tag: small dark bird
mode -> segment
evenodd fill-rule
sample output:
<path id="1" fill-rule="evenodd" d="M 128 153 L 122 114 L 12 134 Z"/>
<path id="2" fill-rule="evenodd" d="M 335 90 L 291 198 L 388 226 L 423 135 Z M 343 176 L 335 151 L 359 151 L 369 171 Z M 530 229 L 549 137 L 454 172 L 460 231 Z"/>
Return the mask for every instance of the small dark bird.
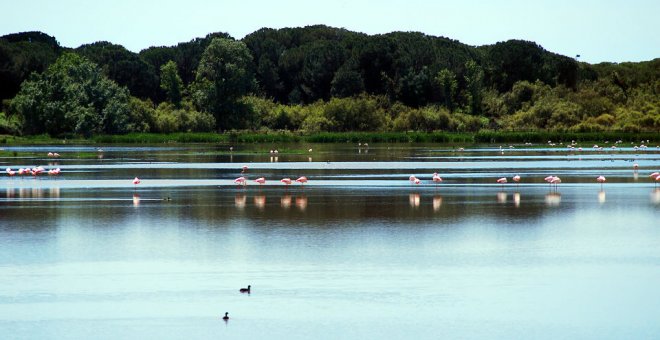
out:
<path id="1" fill-rule="evenodd" d="M 226 312 L 224 317 L 222 319 L 226 321 L 229 320 L 228 313 L 229 312 Z"/>
<path id="2" fill-rule="evenodd" d="M 249 295 L 251 287 L 249 284 L 247 288 L 240 288 L 239 292 L 240 291 L 242 293 L 248 293 Z"/>

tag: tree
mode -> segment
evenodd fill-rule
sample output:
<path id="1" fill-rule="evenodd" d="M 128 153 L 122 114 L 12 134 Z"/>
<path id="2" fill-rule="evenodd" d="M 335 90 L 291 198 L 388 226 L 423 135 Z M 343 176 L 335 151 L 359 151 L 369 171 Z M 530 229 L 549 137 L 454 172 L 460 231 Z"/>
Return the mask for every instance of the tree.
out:
<path id="1" fill-rule="evenodd" d="M 193 98 L 197 106 L 203 111 L 209 112 L 215 117 L 219 129 L 240 128 L 244 122 L 239 114 L 243 111 L 239 99 L 253 90 L 256 85 L 254 74 L 252 68 L 252 56 L 244 43 L 224 38 L 214 38 L 204 52 L 200 61 L 193 89 Z"/>
<path id="2" fill-rule="evenodd" d="M 466 70 L 464 76 L 466 84 L 466 101 L 469 107 L 469 112 L 473 114 L 481 114 L 481 108 L 483 84 L 484 73 L 482 69 L 474 60 L 470 60 L 465 65 Z"/>
<path id="3" fill-rule="evenodd" d="M 58 135 L 72 132 L 88 136 L 97 133 L 115 134 L 128 131 L 129 119 L 129 94 L 127 89 L 119 86 L 113 81 L 106 78 L 99 67 L 85 58 L 73 53 L 65 53 L 42 74 L 34 74 L 21 85 L 21 89 L 11 103 L 11 110 L 23 118 L 25 132 L 29 134 L 49 133 L 51 135 Z"/>
<path id="4" fill-rule="evenodd" d="M 170 60 L 160 68 L 161 74 L 161 80 L 160 87 L 165 91 L 167 95 L 168 101 L 172 104 L 177 108 L 180 108 L 181 102 L 183 95 L 183 83 L 181 79 L 178 74 L 176 62 Z"/>
<path id="5" fill-rule="evenodd" d="M 435 78 L 435 80 L 439 89 L 439 94 L 440 102 L 451 112 L 453 112 L 455 105 L 455 98 L 458 86 L 455 74 L 450 70 L 445 68 L 440 71 Z"/>

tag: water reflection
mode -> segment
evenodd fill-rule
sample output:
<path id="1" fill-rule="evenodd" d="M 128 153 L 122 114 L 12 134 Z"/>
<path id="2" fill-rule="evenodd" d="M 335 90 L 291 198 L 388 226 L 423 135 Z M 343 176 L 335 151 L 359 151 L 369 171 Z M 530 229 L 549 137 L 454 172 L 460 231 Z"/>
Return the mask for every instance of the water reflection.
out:
<path id="1" fill-rule="evenodd" d="M 433 206 L 433 210 L 437 212 L 438 211 L 439 211 L 442 205 L 443 198 L 439 195 L 435 195 L 433 198 L 432 202 Z"/>
<path id="2" fill-rule="evenodd" d="M 291 206 L 292 200 L 292 196 L 287 194 L 288 195 L 285 195 L 280 198 L 280 203 L 281 207 L 285 209 L 289 209 Z"/>
<path id="3" fill-rule="evenodd" d="M 545 195 L 545 199 L 546 205 L 551 207 L 554 206 L 558 206 L 561 202 L 561 194 L 557 192 L 552 192 Z"/>
<path id="4" fill-rule="evenodd" d="M 247 199 L 246 195 L 242 193 L 237 193 L 235 196 L 235 204 L 236 208 L 243 209 L 245 208 Z"/>
<path id="5" fill-rule="evenodd" d="M 513 195 L 513 198 L 515 207 L 519 207 L 520 206 L 521 196 L 519 192 L 515 192 Z"/>
<path id="6" fill-rule="evenodd" d="M 266 202 L 266 196 L 264 195 L 256 195 L 254 198 L 254 203 L 257 208 L 261 210 L 262 210 L 265 208 Z"/>
<path id="7" fill-rule="evenodd" d="M 507 199 L 507 193 L 505 192 L 500 191 L 499 193 L 498 191 L 496 198 L 498 203 L 506 203 Z"/>
<path id="8" fill-rule="evenodd" d="M 409 195 L 409 201 L 410 207 L 414 208 L 418 208 L 420 205 L 420 195 L 417 193 L 412 193 L 410 194 Z"/>
<path id="9" fill-rule="evenodd" d="M 52 198 L 60 198 L 60 188 L 58 187 L 51 187 L 49 190 L 49 196 Z"/>
<path id="10" fill-rule="evenodd" d="M 606 202 L 606 194 L 604 190 L 600 190 L 598 193 L 598 201 L 601 205 L 602 204 Z"/>
<path id="11" fill-rule="evenodd" d="M 634 170 L 636 171 L 633 171 L 633 178 L 635 182 L 638 181 L 638 177 L 639 177 L 638 171 Z"/>
<path id="12" fill-rule="evenodd" d="M 300 211 L 305 211 L 307 207 L 308 203 L 308 200 L 305 194 L 301 194 L 300 196 L 296 196 L 295 201 L 296 206 L 297 206 Z"/>
<path id="13" fill-rule="evenodd" d="M 660 188 L 655 188 L 651 193 L 650 198 L 651 196 L 651 202 L 655 204 L 660 204 Z"/>
<path id="14" fill-rule="evenodd" d="M 132 199 L 134 208 L 135 207 L 139 207 L 140 203 L 140 195 L 136 193 L 134 194 L 133 195 L 133 199 Z"/>

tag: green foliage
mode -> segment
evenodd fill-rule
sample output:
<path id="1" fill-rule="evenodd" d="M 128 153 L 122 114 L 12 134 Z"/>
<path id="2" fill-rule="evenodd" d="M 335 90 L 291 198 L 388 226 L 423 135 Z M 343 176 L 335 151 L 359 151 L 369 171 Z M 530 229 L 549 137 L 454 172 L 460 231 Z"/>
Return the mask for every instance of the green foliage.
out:
<path id="1" fill-rule="evenodd" d="M 178 108 L 181 106 L 181 102 L 183 98 L 183 83 L 181 79 L 178 74 L 176 62 L 170 60 L 160 68 L 161 75 L 160 80 L 161 78 L 160 87 L 166 92 L 169 102 Z"/>
<path id="2" fill-rule="evenodd" d="M 128 102 L 129 98 L 128 91 L 102 75 L 101 71 L 95 64 L 84 58 L 72 53 L 64 53 L 44 74 L 35 74 L 28 80 L 23 83 L 20 91 L 11 103 L 11 109 L 22 118 L 24 131 L 29 134 L 47 133 L 54 136 L 72 132 L 78 134 L 89 135 L 99 133 L 122 133 L 127 131 L 129 112 Z"/>
<path id="3" fill-rule="evenodd" d="M 192 97 L 197 107 L 203 111 L 213 114 L 220 129 L 227 129 L 231 127 L 243 127 L 247 121 L 241 114 L 244 109 L 239 101 L 241 97 L 252 91 L 255 86 L 255 80 L 252 68 L 252 57 L 244 43 L 222 38 L 214 38 L 204 52 L 199 64 L 195 82 L 192 87 Z"/>
<path id="4" fill-rule="evenodd" d="M 116 45 L 109 42 L 98 42 L 90 44 L 82 45 L 75 50 L 78 54 L 99 65 L 107 77 L 122 86 L 127 87 L 132 95 L 141 98 L 155 98 L 158 88 L 158 79 L 157 70 L 141 59 L 138 54 L 132 52 L 120 45 Z"/>
<path id="5" fill-rule="evenodd" d="M 156 108 L 154 118 L 153 131 L 162 133 L 183 132 L 209 132 L 214 130 L 215 124 L 215 120 L 213 116 L 207 113 L 195 111 L 190 103 L 186 103 L 178 108 L 174 104 L 168 103 L 162 103 Z"/>

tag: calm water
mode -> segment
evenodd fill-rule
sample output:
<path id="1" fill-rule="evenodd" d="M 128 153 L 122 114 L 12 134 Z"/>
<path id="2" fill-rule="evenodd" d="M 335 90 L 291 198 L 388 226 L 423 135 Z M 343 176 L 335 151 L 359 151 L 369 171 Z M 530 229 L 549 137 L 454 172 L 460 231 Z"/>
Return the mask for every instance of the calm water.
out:
<path id="1" fill-rule="evenodd" d="M 0 162 L 2 169 L 41 165 L 62 168 L 60 177 L 12 177 L 2 173 L 0 190 L 0 335 L 9 339 L 230 338 L 242 339 L 385 338 L 435 339 L 440 338 L 659 338 L 660 290 L 660 191 L 647 175 L 660 169 L 660 149 L 653 147 L 642 151 L 631 149 L 570 151 L 563 148 L 481 147 L 462 150 L 441 146 L 373 145 L 368 148 L 346 145 L 313 145 L 313 151 L 268 153 L 273 146 L 227 147 L 105 147 L 101 153 L 94 147 L 5 147 Z M 309 184 L 284 187 L 279 178 L 307 175 Z M 521 174 L 521 184 L 497 185 L 496 178 Z M 554 189 L 542 180 L 549 175 L 561 176 L 563 183 Z M 232 181 L 243 174 L 250 184 L 241 189 Z M 445 180 L 438 187 L 429 181 L 436 170 Z M 594 179 L 601 174 L 608 177 L 603 189 Z M 424 181 L 412 186 L 407 177 L 414 174 Z M 252 180 L 262 175 L 268 180 L 262 188 Z M 249 284 L 253 287 L 250 295 L 237 292 Z M 46 157 L 48 151 L 61 153 L 59 160 Z M 143 180 L 136 188 L 130 181 L 137 175 Z M 249 165 L 247 173 L 241 174 L 241 165 Z M 228 323 L 220 318 L 229 311 Z"/>

